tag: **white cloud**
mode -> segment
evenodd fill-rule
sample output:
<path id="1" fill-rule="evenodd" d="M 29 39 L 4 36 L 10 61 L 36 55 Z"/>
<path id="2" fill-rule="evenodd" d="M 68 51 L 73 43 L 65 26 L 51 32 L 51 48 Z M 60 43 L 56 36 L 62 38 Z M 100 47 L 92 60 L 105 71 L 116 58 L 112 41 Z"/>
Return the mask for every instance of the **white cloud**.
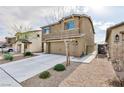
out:
<path id="1" fill-rule="evenodd" d="M 66 14 L 79 12 L 82 13 L 82 11 L 83 9 L 83 12 L 87 12 L 87 9 L 84 7 L 85 8 L 81 7 L 72 6 L 68 7 L 0 7 L 0 20 L 4 25 L 13 24 L 22 24 L 27 25 L 31 24 L 29 25 L 34 25 L 38 23 L 42 23 L 40 24 L 42 25 L 46 22 L 44 21 L 46 17 L 47 17 L 47 18 L 51 16 L 53 17 L 53 15 L 54 11 L 57 15 L 57 12 L 62 12 L 59 15 L 61 14 L 61 16 L 63 11 L 65 15 Z"/>
<path id="2" fill-rule="evenodd" d="M 107 31 L 106 30 L 107 28 L 115 24 L 114 22 L 105 22 L 99 21 L 95 21 L 94 24 L 95 27 L 101 30 Z"/>
<path id="3" fill-rule="evenodd" d="M 25 26 L 25 27 L 30 26 L 34 29 L 41 29 L 38 27 L 40 27 L 47 24 L 51 23 L 57 19 L 59 17 L 60 18 L 67 15 L 75 13 L 82 13 L 80 14 L 87 13 L 88 11 L 88 7 L 76 6 L 69 6 L 63 7 L 65 6 L 55 7 L 57 6 L 53 7 L 43 6 L 42 7 L 38 6 L 34 7 L 28 6 L 27 8 L 26 6 L 20 7 L 22 6 L 18 7 L 13 6 L 15 7 L 10 6 L 8 7 L 2 7 L 1 5 L 0 10 L 0 28 L 3 28 L 1 29 L 0 29 L 0 33 L 2 33 L 6 31 L 6 34 L 8 30 L 8 33 L 12 33 L 14 36 L 15 32 L 16 31 L 13 31 L 12 27 L 13 25 L 20 26 L 20 25 Z M 1 34 L 3 35 L 0 34 L 0 38 L 2 35 L 3 37 L 6 35 Z"/>
<path id="4" fill-rule="evenodd" d="M 114 22 L 110 22 L 98 21 L 94 21 L 93 23 L 96 31 L 95 40 L 98 44 L 99 43 L 102 41 L 105 41 L 106 33 L 106 29 L 111 26 L 115 24 Z"/>
<path id="5" fill-rule="evenodd" d="M 84 7 L 83 11 L 84 13 L 88 13 L 89 9 L 89 7 Z"/>

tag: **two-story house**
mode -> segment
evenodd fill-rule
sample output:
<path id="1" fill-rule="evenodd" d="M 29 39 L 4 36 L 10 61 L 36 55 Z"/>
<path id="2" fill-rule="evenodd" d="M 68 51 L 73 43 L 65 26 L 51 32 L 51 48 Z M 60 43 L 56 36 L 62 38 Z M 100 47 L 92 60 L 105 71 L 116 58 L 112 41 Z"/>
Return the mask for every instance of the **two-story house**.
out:
<path id="1" fill-rule="evenodd" d="M 42 34 L 41 36 L 41 30 L 33 30 L 35 31 L 22 32 L 16 33 L 16 43 L 13 45 L 15 49 L 18 53 L 24 53 L 25 51 L 36 52 L 41 52 L 41 50 L 42 46 L 41 48 L 42 42 L 41 44 L 42 38 L 41 39 Z"/>
<path id="2" fill-rule="evenodd" d="M 94 50 L 94 33 L 95 35 L 93 24 L 91 18 L 89 16 L 82 14 L 84 15 L 77 14 L 73 14 L 69 16 L 67 16 L 63 18 L 57 22 L 52 24 L 41 27 L 42 29 L 42 51 L 46 53 L 63 54 L 64 56 L 66 52 L 65 47 L 64 40 L 67 39 L 71 39 L 74 41 L 70 42 L 70 49 L 69 47 L 70 54 L 71 56 L 75 56 L 80 57 L 89 53 L 92 53 Z"/>
<path id="3" fill-rule="evenodd" d="M 6 45 L 9 47 L 13 47 L 13 45 L 16 41 L 16 37 L 5 37 L 6 41 Z"/>
<path id="4" fill-rule="evenodd" d="M 109 56 L 111 59 L 112 60 L 123 60 L 124 62 L 124 22 L 121 22 L 121 23 L 114 25 L 108 28 L 106 34 L 106 41 L 108 44 L 108 52 Z"/>

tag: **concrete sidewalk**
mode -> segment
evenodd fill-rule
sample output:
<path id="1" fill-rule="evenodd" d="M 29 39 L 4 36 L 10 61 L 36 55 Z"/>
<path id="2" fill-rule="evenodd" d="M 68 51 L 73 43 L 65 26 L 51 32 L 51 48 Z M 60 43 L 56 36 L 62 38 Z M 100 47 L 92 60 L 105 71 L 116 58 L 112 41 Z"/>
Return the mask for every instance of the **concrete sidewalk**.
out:
<path id="1" fill-rule="evenodd" d="M 0 68 L 0 87 L 20 87 L 22 86 L 18 83 L 6 73 L 2 70 Z"/>
<path id="2" fill-rule="evenodd" d="M 71 56 L 71 61 L 75 62 L 88 63 L 89 63 L 96 57 L 97 53 L 95 50 L 94 52 L 85 56 L 80 58 L 72 57 Z"/>

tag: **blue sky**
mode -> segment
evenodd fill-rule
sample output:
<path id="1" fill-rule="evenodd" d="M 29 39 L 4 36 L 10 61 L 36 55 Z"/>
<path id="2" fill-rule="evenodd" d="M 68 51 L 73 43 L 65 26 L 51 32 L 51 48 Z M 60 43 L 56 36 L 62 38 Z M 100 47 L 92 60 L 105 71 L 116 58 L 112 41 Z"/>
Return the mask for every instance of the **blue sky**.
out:
<path id="1" fill-rule="evenodd" d="M 60 9 L 63 8 L 63 7 L 0 7 L 0 41 L 4 39 L 4 37 L 13 35 L 15 34 L 15 31 L 12 29 L 13 25 L 19 26 L 21 25 L 26 27 L 29 26 L 33 29 L 40 29 L 39 27 L 53 22 L 55 18 L 52 17 L 54 16 L 53 12 L 54 10 L 57 14 L 58 10 L 55 9 L 59 9 L 59 11 L 63 11 Z M 78 13 L 83 14 L 83 13 L 88 15 L 92 18 L 96 34 L 95 37 L 95 42 L 99 42 L 104 41 L 105 37 L 106 28 L 110 26 L 121 22 L 124 21 L 124 7 L 118 6 L 83 6 L 72 6 L 70 7 L 64 7 L 64 13 L 64 15 L 74 13 Z M 56 15 L 56 20 L 58 17 L 58 15 Z M 60 15 L 59 17 L 61 18 Z M 61 14 L 63 14 L 62 12 Z M 11 35 L 10 34 L 11 32 Z"/>
<path id="2" fill-rule="evenodd" d="M 95 30 L 96 34 L 95 39 L 97 42 L 105 40 L 106 28 L 110 27 L 111 26 L 121 22 L 124 21 L 124 7 L 118 6 L 113 6 L 109 7 L 102 7 L 104 8 L 96 12 L 91 10 L 91 11 L 88 12 L 88 15 L 92 16 L 93 21 L 95 28 Z"/>

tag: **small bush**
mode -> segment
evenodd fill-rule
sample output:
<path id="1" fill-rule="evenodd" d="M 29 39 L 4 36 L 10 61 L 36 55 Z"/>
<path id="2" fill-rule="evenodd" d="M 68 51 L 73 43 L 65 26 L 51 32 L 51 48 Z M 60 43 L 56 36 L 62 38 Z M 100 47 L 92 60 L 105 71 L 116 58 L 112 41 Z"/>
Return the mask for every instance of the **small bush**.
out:
<path id="1" fill-rule="evenodd" d="M 5 53 L 4 55 L 4 59 L 7 60 L 12 61 L 13 59 L 13 55 L 9 53 Z"/>
<path id="2" fill-rule="evenodd" d="M 24 56 L 33 56 L 32 52 L 26 52 L 25 51 Z"/>
<path id="3" fill-rule="evenodd" d="M 47 71 L 42 72 L 39 76 L 39 78 L 45 79 L 50 77 L 52 75 Z"/>
<path id="4" fill-rule="evenodd" d="M 54 70 L 59 71 L 64 71 L 65 70 L 65 66 L 62 64 L 58 64 L 54 66 Z"/>

